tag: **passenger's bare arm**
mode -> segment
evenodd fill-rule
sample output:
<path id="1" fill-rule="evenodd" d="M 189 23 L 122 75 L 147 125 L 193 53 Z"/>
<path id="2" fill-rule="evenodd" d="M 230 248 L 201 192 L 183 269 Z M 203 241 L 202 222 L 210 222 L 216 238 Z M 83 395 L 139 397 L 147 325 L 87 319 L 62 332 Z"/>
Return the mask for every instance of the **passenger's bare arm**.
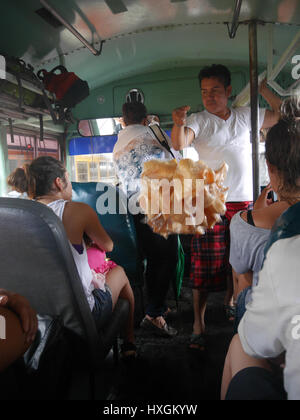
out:
<path id="1" fill-rule="evenodd" d="M 76 202 L 70 202 L 66 205 L 63 217 L 63 223 L 68 237 L 71 243 L 77 244 L 81 243 L 82 235 L 84 232 L 96 243 L 98 247 L 104 251 L 111 252 L 113 248 L 113 242 L 101 224 L 97 214 L 90 206 L 84 203 Z"/>
<path id="2" fill-rule="evenodd" d="M 174 123 L 171 133 L 171 137 L 173 148 L 176 150 L 182 150 L 190 145 L 193 141 L 195 137 L 194 131 L 187 127 L 185 127 L 187 113 L 191 107 L 187 106 L 183 106 L 174 110 L 172 113 L 172 116 Z"/>
<path id="3" fill-rule="evenodd" d="M 268 103 L 270 105 L 271 109 L 272 110 L 266 110 L 265 116 L 263 124 L 261 128 L 269 128 L 276 124 L 277 124 L 278 121 L 280 117 L 280 107 L 282 103 L 282 100 L 270 90 L 267 86 L 267 84 L 266 80 L 263 80 L 259 88 L 259 92 Z"/>
<path id="4" fill-rule="evenodd" d="M 110 253 L 113 249 L 113 242 L 110 237 L 102 226 L 100 222 L 97 214 L 90 206 L 86 206 L 85 213 L 86 211 L 86 222 L 84 230 L 89 237 L 103 250 Z"/>

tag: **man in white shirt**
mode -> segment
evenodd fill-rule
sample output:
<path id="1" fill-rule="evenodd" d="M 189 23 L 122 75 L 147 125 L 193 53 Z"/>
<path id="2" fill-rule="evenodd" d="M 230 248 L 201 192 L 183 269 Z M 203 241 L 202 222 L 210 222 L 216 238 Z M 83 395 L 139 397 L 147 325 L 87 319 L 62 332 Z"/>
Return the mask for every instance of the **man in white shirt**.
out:
<path id="1" fill-rule="evenodd" d="M 228 175 L 224 185 L 228 187 L 227 212 L 221 222 L 203 236 L 195 235 L 192 240 L 191 247 L 191 286 L 193 290 L 194 314 L 193 334 L 191 338 L 191 347 L 202 350 L 205 346 L 205 326 L 204 319 L 207 297 L 210 292 L 225 290 L 228 281 L 225 303 L 227 310 L 232 294 L 232 283 L 231 270 L 228 259 L 229 249 L 229 223 L 234 214 L 238 211 L 247 209 L 252 200 L 252 168 L 250 134 L 251 126 L 251 113 L 250 108 L 244 107 L 233 109 L 228 107 L 228 100 L 232 92 L 230 71 L 223 65 L 212 65 L 201 70 L 199 77 L 203 102 L 205 110 L 186 118 L 190 107 L 184 106 L 174 110 L 172 114 L 174 124 L 171 135 L 174 150 L 181 150 L 191 145 L 197 150 L 200 159 L 213 169 L 217 169 L 224 160 L 229 166 Z M 268 128 L 277 123 L 279 116 L 279 107 L 282 101 L 270 91 L 263 82 L 260 92 L 270 105 L 272 110 L 260 109 L 259 114 L 259 128 Z"/>

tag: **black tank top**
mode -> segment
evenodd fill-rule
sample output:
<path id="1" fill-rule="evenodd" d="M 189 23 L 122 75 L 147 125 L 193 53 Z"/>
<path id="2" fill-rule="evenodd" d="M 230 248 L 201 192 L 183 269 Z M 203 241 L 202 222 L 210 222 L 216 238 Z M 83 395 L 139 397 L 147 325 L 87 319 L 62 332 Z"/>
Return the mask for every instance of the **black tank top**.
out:
<path id="1" fill-rule="evenodd" d="M 247 213 L 247 220 L 248 224 L 253 225 L 251 226 L 255 226 L 255 225 L 252 214 L 252 210 L 248 210 Z"/>

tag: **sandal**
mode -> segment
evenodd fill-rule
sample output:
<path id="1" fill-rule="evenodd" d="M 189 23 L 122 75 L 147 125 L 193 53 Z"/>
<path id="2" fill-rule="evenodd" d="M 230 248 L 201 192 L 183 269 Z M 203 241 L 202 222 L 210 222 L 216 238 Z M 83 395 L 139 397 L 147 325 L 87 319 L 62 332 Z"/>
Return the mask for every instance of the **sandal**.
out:
<path id="1" fill-rule="evenodd" d="M 192 333 L 192 334 L 190 337 L 189 349 L 203 352 L 205 350 L 206 346 L 206 339 L 205 334 L 196 334 Z"/>
<path id="2" fill-rule="evenodd" d="M 224 305 L 225 314 L 228 321 L 230 322 L 234 322 L 236 315 L 236 306 L 228 305 Z"/>
<path id="3" fill-rule="evenodd" d="M 121 346 L 121 357 L 123 361 L 132 360 L 136 359 L 137 357 L 137 348 L 134 343 L 128 342 L 124 342 Z"/>

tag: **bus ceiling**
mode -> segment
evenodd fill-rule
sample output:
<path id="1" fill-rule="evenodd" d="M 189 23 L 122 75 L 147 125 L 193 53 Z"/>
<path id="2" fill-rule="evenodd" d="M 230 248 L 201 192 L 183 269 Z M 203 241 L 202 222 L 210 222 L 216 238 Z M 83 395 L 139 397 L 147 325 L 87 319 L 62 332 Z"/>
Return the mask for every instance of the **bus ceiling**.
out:
<path id="1" fill-rule="evenodd" d="M 194 65 L 198 66 L 216 59 L 223 63 L 248 65 L 248 21 L 258 21 L 258 39 L 260 46 L 258 53 L 258 63 L 267 67 L 268 47 L 268 30 L 265 23 L 271 23 L 274 31 L 274 60 L 281 56 L 300 29 L 300 5 L 298 0 L 201 0 L 162 0 L 158 1 L 148 0 L 139 1 L 129 0 L 64 0 L 29 0 L 25 2 L 14 0 L 5 3 L 5 12 L 0 16 L 1 26 L 0 52 L 22 58 L 33 65 L 36 70 L 43 68 L 50 69 L 59 64 L 63 64 L 89 83 L 91 89 L 141 73 Z"/>
<path id="2" fill-rule="evenodd" d="M 291 59 L 300 46 L 300 2 L 296 0 L 218 0 L 145 0 L 141 1 L 127 0 L 33 0 L 12 0 L 4 5 L 5 11 L 0 17 L 0 53 L 20 58 L 34 66 L 35 71 L 42 68 L 49 70 L 61 63 L 88 83 L 91 91 L 114 82 L 113 91 L 120 81 L 144 74 L 175 69 L 191 68 L 218 61 L 228 65 L 248 67 L 250 61 L 253 65 L 267 70 L 268 83 L 282 96 L 290 94 L 291 90 L 282 88 L 275 79 L 278 74 Z M 7 110 L 0 107 L 0 117 L 7 126 L 9 117 L 18 123 L 22 120 L 33 128 L 38 128 L 41 121 L 40 115 L 32 116 L 30 107 L 21 106 L 13 108 L 13 104 L 8 104 Z M 47 111 L 43 115 L 44 129 L 54 132 L 64 132 L 63 127 L 51 123 L 51 117 Z M 256 56 L 254 60 L 249 58 L 253 52 L 248 46 L 255 25 Z M 7 74 L 7 80 L 18 85 L 15 75 Z M 26 81 L 22 81 L 23 87 L 36 91 L 36 87 L 26 86 Z M 297 79 L 291 88 L 296 88 L 299 83 Z"/>

